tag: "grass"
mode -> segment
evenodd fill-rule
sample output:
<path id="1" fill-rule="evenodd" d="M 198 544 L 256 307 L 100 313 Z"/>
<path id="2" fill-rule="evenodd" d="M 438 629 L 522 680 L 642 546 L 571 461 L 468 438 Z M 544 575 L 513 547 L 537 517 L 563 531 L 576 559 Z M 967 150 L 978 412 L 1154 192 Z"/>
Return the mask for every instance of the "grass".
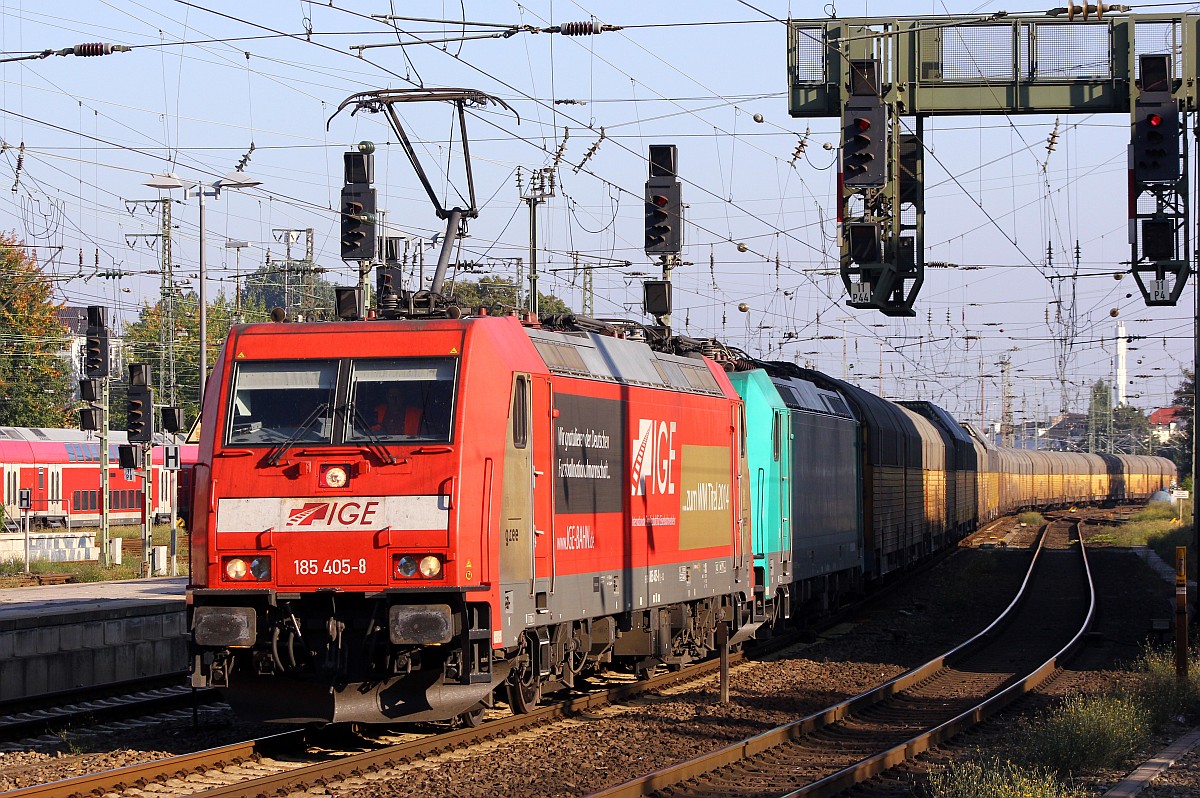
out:
<path id="1" fill-rule="evenodd" d="M 1007 761 L 991 759 L 978 762 L 967 761 L 930 776 L 928 784 L 930 794 L 939 798 L 1083 798 L 1085 792 L 1072 789 L 1061 783 L 1053 773 L 1039 769 L 1028 769 Z"/>
<path id="2" fill-rule="evenodd" d="M 1079 773 L 1085 770 L 1117 766 L 1133 754 L 1154 728 L 1151 712 L 1137 697 L 1118 694 L 1106 694 L 1090 696 L 1070 696 L 1053 712 L 1026 725 L 1023 731 L 1022 756 L 1031 766 L 1045 768 L 1060 775 Z"/>
<path id="3" fill-rule="evenodd" d="M 31 560 L 29 571 L 33 574 L 71 573 L 75 582 L 92 582 L 139 578 L 144 576 L 141 545 L 142 531 L 139 526 L 112 526 L 110 530 L 110 538 L 123 540 L 122 564 L 104 568 L 96 560 L 52 562 L 45 560 Z M 22 575 L 25 571 L 24 559 L 0 560 L 0 577 Z M 180 573 L 187 573 L 188 536 L 181 532 L 177 537 Z M 156 525 L 152 532 L 152 541 L 155 546 L 170 545 L 170 525 Z M 98 531 L 88 527 L 87 532 L 98 536 Z"/>
<path id="4" fill-rule="evenodd" d="M 1178 522 L 1178 508 L 1166 503 L 1155 503 L 1148 505 L 1133 515 L 1123 524 L 1106 527 L 1102 533 L 1091 536 L 1092 542 L 1100 544 L 1131 547 L 1136 546 L 1149 546 L 1169 565 L 1174 566 L 1177 546 L 1187 547 L 1188 574 L 1195 574 L 1197 560 L 1196 543 L 1191 524 Z M 1190 507 L 1184 507 L 1184 519 L 1190 519 Z"/>
<path id="5" fill-rule="evenodd" d="M 1078 798 L 1084 794 L 1072 779 L 1093 770 L 1123 766 L 1146 746 L 1155 730 L 1169 722 L 1191 723 L 1200 711 L 1200 654 L 1190 653 L 1188 679 L 1182 683 L 1176 678 L 1173 649 L 1147 648 L 1136 665 L 1136 677 L 1129 686 L 1097 695 L 1074 695 L 1049 711 L 1022 722 L 1010 745 L 1001 751 L 958 763 L 930 776 L 927 793 L 935 798 L 997 798 L 1020 795 L 1024 798 Z"/>
<path id="6" fill-rule="evenodd" d="M 1039 527 L 1046 523 L 1045 519 L 1040 513 L 1033 511 L 1021 512 L 1017 520 L 1022 524 L 1032 527 Z"/>

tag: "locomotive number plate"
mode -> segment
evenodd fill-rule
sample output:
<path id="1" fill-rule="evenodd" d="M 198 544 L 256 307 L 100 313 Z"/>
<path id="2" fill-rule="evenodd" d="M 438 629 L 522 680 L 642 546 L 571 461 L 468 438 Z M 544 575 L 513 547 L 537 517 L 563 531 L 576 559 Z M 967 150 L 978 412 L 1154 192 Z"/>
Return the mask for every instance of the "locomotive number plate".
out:
<path id="1" fill-rule="evenodd" d="M 349 558 L 338 558 L 321 561 L 317 559 L 298 559 L 294 560 L 295 573 L 302 576 L 324 574 L 329 575 L 345 575 L 354 574 L 365 575 L 367 571 L 367 560 L 363 557 L 356 561 Z"/>

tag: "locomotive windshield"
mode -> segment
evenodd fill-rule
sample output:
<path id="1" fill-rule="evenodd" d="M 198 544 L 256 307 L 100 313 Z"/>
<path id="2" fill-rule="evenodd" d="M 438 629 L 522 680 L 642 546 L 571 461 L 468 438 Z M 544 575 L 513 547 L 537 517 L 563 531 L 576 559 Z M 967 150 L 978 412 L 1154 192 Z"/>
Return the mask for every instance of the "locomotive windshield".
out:
<path id="1" fill-rule="evenodd" d="M 234 445 L 277 445 L 290 439 L 299 442 L 331 442 L 334 397 L 338 368 L 338 361 L 270 361 L 238 363 L 234 378 L 227 443 Z"/>
<path id="2" fill-rule="evenodd" d="M 377 440 L 384 442 L 417 440 L 449 443 L 452 426 L 455 379 L 455 360 L 451 358 L 404 358 L 398 359 L 353 361 L 349 385 L 349 405 L 354 411 L 347 414 L 346 442 Z"/>

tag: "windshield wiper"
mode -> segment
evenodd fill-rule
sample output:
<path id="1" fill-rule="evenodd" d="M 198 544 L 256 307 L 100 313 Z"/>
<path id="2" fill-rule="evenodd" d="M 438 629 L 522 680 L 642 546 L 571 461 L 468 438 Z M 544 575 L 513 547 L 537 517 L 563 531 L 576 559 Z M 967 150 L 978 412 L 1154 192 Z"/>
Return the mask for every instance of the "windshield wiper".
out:
<path id="1" fill-rule="evenodd" d="M 355 424 L 361 427 L 367 440 L 369 449 L 386 464 L 391 465 L 397 463 L 396 459 L 373 432 L 368 422 L 362 415 L 353 402 L 348 402 L 344 408 L 352 418 Z"/>
<path id="2" fill-rule="evenodd" d="M 301 425 L 290 435 L 267 454 L 265 458 L 265 464 L 275 466 L 286 452 L 300 440 L 301 436 L 305 434 L 330 406 L 329 401 L 317 405 Z"/>

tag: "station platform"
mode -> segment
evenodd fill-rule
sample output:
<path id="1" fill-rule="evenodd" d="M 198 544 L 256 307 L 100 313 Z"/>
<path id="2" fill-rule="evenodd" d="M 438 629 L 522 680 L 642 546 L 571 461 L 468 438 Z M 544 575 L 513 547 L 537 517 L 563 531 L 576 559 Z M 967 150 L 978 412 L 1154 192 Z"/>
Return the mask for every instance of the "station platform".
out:
<path id="1" fill-rule="evenodd" d="M 179 577 L 24 587 L 0 589 L 0 703 L 109 685 L 186 671 L 187 659 L 184 593 L 188 577 Z"/>

